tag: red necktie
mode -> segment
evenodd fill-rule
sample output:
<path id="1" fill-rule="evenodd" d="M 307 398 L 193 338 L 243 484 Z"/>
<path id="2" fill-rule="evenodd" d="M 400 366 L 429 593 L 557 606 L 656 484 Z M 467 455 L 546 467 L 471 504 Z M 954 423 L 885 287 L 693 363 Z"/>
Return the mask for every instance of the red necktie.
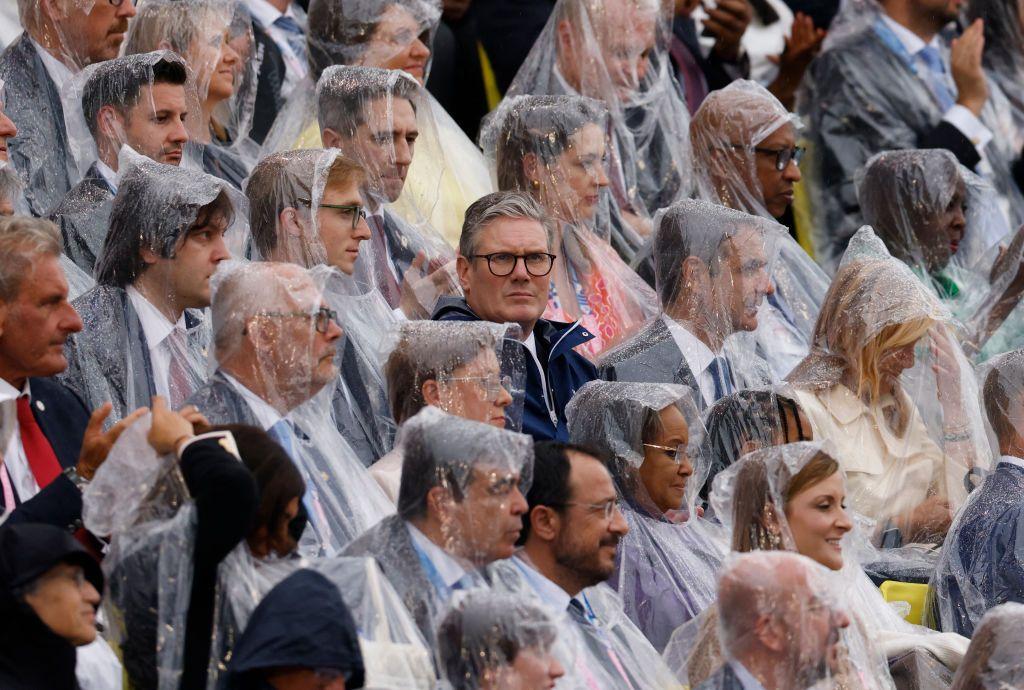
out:
<path id="1" fill-rule="evenodd" d="M 17 400 L 17 417 L 22 445 L 32 473 L 39 488 L 43 489 L 53 481 L 63 470 L 49 442 L 38 425 L 32 412 L 30 402 L 27 396 L 20 396 Z"/>

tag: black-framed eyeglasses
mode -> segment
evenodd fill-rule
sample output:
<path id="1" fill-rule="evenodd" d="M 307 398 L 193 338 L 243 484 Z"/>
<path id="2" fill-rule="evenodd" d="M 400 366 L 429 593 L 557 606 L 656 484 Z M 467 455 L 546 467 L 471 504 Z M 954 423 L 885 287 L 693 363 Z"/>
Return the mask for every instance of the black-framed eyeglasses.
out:
<path id="1" fill-rule="evenodd" d="M 313 312 L 300 311 L 288 312 L 280 312 L 268 311 L 260 312 L 259 316 L 270 317 L 287 318 L 306 317 L 314 320 L 316 331 L 321 334 L 327 334 L 331 323 L 337 323 L 338 315 L 336 311 L 325 307 L 321 307 Z"/>
<path id="2" fill-rule="evenodd" d="M 732 144 L 733 148 L 749 150 L 766 155 L 775 155 L 775 169 L 780 172 L 786 169 L 791 161 L 799 165 L 805 152 L 805 148 L 800 146 L 795 146 L 791 148 L 774 149 L 738 144 Z"/>
<path id="3" fill-rule="evenodd" d="M 358 226 L 360 219 L 366 219 L 368 215 L 365 209 L 362 205 L 358 204 L 341 205 L 337 204 L 320 203 L 317 208 L 325 208 L 338 210 L 352 215 L 352 230 L 355 230 Z M 311 207 L 312 201 L 306 198 L 298 198 L 299 202 Z"/>
<path id="4" fill-rule="evenodd" d="M 549 504 L 549 507 L 559 508 L 576 506 L 585 508 L 591 511 L 602 513 L 604 520 L 610 522 L 618 506 L 618 501 L 614 499 L 609 500 L 601 503 L 567 502 L 559 504 Z"/>
<path id="5" fill-rule="evenodd" d="M 558 256 L 548 253 L 532 253 L 520 255 L 503 252 L 493 252 L 495 253 L 469 255 L 469 259 L 485 259 L 492 274 L 497 277 L 505 277 L 513 273 L 518 262 L 522 260 L 528 274 L 535 277 L 542 277 L 548 275 L 552 269 L 554 260 Z"/>

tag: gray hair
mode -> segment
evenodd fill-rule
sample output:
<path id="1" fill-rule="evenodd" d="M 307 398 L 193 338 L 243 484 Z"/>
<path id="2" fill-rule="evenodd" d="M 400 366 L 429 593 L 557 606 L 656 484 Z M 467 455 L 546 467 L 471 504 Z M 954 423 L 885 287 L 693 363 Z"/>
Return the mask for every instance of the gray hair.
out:
<path id="1" fill-rule="evenodd" d="M 55 224 L 45 219 L 20 216 L 0 219 L 0 302 L 8 303 L 16 299 L 24 279 L 40 256 L 61 256 L 62 248 L 59 230 Z"/>
<path id="2" fill-rule="evenodd" d="M 508 218 L 534 220 L 541 224 L 546 233 L 548 250 L 552 245 L 553 231 L 550 219 L 538 202 L 525 192 L 513 191 L 500 191 L 483 196 L 467 208 L 459 242 L 459 253 L 465 257 L 475 254 L 478 234 L 490 223 L 500 218 Z"/>

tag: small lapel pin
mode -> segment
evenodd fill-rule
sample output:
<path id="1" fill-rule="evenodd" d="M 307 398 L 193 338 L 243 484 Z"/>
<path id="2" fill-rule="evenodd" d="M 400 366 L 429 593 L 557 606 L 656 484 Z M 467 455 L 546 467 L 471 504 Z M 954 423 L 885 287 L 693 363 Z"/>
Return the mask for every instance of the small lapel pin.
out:
<path id="1" fill-rule="evenodd" d="M 45 411 L 45 407 L 44 403 L 40 400 L 36 400 L 36 406 L 39 411 Z"/>

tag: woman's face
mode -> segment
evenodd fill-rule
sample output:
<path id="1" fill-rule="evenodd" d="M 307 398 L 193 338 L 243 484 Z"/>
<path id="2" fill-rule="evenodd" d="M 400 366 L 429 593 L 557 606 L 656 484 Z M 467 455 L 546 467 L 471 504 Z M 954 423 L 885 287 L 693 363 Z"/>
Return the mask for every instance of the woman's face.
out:
<path id="1" fill-rule="evenodd" d="M 408 10 L 394 3 L 382 14 L 365 50 L 358 60 L 359 65 L 405 71 L 423 86 L 425 80 L 425 71 L 431 54 L 429 46 L 429 34 Z"/>
<path id="2" fill-rule="evenodd" d="M 917 341 L 900 347 L 890 349 L 884 352 L 879 361 L 879 371 L 885 382 L 890 385 L 896 381 L 904 371 L 913 367 L 916 361 L 915 352 Z"/>
<path id="3" fill-rule="evenodd" d="M 659 412 L 660 428 L 654 438 L 644 440 L 644 460 L 639 469 L 640 479 L 656 507 L 663 512 L 680 509 L 685 496 L 687 482 L 693 473 L 693 465 L 684 450 L 689 441 L 689 433 L 685 418 L 674 404 Z"/>
<path id="4" fill-rule="evenodd" d="M 845 510 L 845 488 L 842 473 L 837 471 L 827 478 L 807 487 L 797 494 L 786 504 L 785 513 L 798 552 L 833 570 L 840 570 L 843 565 L 841 538 L 853 528 Z"/>
<path id="5" fill-rule="evenodd" d="M 206 84 L 206 104 L 218 103 L 228 99 L 233 95 L 235 82 L 240 61 L 239 55 L 231 45 L 229 33 L 226 27 L 223 32 L 214 34 L 201 34 L 193 43 L 189 51 L 189 63 L 195 72 L 200 89 Z"/>
<path id="6" fill-rule="evenodd" d="M 271 527 L 264 525 L 259 527 L 250 535 L 248 542 L 252 555 L 257 558 L 265 558 L 273 554 L 283 557 L 292 553 L 297 547 L 296 541 L 291 535 L 289 528 L 291 523 L 298 514 L 300 497 L 294 497 L 287 505 L 277 524 Z"/>
<path id="7" fill-rule="evenodd" d="M 550 165 L 545 165 L 539 175 L 541 184 L 540 193 L 542 203 L 566 221 L 586 222 L 594 219 L 600 199 L 601 190 L 608 185 L 605 133 L 597 124 L 590 123 L 571 136 L 569 146 Z"/>
<path id="8" fill-rule="evenodd" d="M 512 401 L 511 393 L 504 387 L 499 363 L 494 351 L 488 347 L 469 363 L 455 368 L 452 372 L 452 376 L 443 381 L 438 382 L 438 398 L 437 406 L 448 413 L 501 428 L 505 427 L 505 410 Z"/>
<path id="9" fill-rule="evenodd" d="M 549 690 L 554 687 L 557 680 L 565 674 L 565 670 L 556 658 L 547 650 L 528 648 L 520 650 L 512 664 L 498 668 L 482 683 L 482 689 L 491 690 Z"/>
<path id="10" fill-rule="evenodd" d="M 947 206 L 917 229 L 917 238 L 921 245 L 930 270 L 934 271 L 945 267 L 957 252 L 966 230 L 966 187 L 961 179 Z"/>

